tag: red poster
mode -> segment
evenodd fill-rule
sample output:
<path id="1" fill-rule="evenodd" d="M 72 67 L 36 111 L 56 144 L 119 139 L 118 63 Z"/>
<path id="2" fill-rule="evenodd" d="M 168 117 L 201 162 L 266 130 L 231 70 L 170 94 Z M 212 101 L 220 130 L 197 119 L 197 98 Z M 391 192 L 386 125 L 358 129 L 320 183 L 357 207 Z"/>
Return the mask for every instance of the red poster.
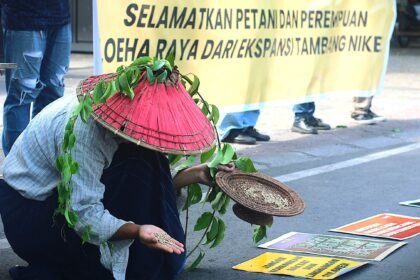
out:
<path id="1" fill-rule="evenodd" d="M 331 230 L 332 231 L 352 234 L 387 238 L 399 240 L 402 240 L 413 237 L 420 234 L 420 218 L 416 217 L 405 216 L 392 214 L 384 213 L 362 220 Z"/>

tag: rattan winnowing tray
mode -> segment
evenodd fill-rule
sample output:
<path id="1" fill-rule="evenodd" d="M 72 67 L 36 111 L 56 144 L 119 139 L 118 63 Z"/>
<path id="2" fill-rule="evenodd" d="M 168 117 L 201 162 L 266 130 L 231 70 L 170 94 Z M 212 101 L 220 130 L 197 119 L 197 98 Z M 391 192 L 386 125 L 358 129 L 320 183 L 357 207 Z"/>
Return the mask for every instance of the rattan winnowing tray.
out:
<path id="1" fill-rule="evenodd" d="M 254 211 L 275 216 L 292 216 L 300 214 L 304 211 L 304 202 L 300 196 L 293 190 L 285 184 L 259 172 L 255 173 L 246 173 L 236 170 L 232 172 L 223 172 L 221 171 L 216 174 L 216 183 L 229 197 L 241 205 Z"/>

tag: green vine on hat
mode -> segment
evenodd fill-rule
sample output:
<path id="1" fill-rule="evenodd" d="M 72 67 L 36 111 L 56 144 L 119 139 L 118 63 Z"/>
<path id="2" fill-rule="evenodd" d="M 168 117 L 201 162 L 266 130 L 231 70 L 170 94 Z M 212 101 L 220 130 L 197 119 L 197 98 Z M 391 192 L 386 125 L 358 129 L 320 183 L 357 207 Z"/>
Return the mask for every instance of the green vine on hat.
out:
<path id="1" fill-rule="evenodd" d="M 157 59 L 149 57 L 141 57 L 133 61 L 128 67 L 121 66 L 117 68 L 117 77 L 110 81 L 100 80 L 91 92 L 82 96 L 66 125 L 61 151 L 56 160 L 56 166 L 61 174 L 61 181 L 57 184 L 58 196 L 58 206 L 56 213 L 63 215 L 69 227 L 74 228 L 78 221 L 78 214 L 72 210 L 71 202 L 72 188 L 70 184 L 72 176 L 79 172 L 79 164 L 72 157 L 72 151 L 76 144 L 76 136 L 74 132 L 74 126 L 79 115 L 83 122 L 87 123 L 95 105 L 106 103 L 107 99 L 118 93 L 133 99 L 135 94 L 133 90 L 139 82 L 144 72 L 149 84 L 172 82 L 174 72 L 180 75 L 182 84 L 187 88 L 190 95 L 206 117 L 211 121 L 215 129 L 219 118 L 219 111 L 217 107 L 205 101 L 199 92 L 200 80 L 196 75 L 192 74 L 185 75 L 179 74 L 174 63 L 174 55 L 170 54 L 166 59 Z M 179 171 L 192 165 L 198 160 L 202 163 L 207 163 L 213 183 L 211 188 L 204 197 L 200 185 L 194 184 L 187 186 L 187 198 L 182 210 L 186 211 L 186 218 L 185 233 L 188 229 L 188 209 L 193 205 L 199 203 L 210 204 L 212 211 L 206 211 L 197 220 L 194 227 L 194 231 L 203 231 L 203 236 L 186 257 L 190 257 L 198 248 L 200 252 L 197 257 L 186 270 L 192 270 L 199 264 L 205 254 L 200 246 L 207 245 L 213 248 L 219 245 L 224 238 L 226 226 L 222 218 L 227 211 L 231 199 L 213 182 L 219 164 L 227 164 L 233 161 L 236 167 L 244 172 L 257 172 L 250 158 L 238 157 L 232 146 L 226 143 L 222 144 L 219 138 L 217 138 L 218 143 L 208 151 L 201 154 L 199 158 L 195 155 L 191 155 L 184 158 L 180 155 L 168 155 L 169 162 L 173 166 L 177 165 L 174 170 Z M 256 243 L 266 237 L 266 226 L 257 226 L 254 230 L 253 239 Z M 81 237 L 83 242 L 90 240 L 91 225 L 87 225 Z M 105 240 L 102 244 L 106 244 Z"/>

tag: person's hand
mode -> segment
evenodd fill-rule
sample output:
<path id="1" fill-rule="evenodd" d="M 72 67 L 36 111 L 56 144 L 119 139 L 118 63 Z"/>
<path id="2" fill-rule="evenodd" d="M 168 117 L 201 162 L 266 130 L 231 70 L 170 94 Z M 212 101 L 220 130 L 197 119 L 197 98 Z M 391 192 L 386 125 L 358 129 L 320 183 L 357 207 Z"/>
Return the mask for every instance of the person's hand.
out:
<path id="1" fill-rule="evenodd" d="M 232 162 L 229 163 L 225 165 L 218 165 L 218 171 L 221 171 L 230 172 L 234 171 L 235 167 L 234 163 Z"/>
<path id="2" fill-rule="evenodd" d="M 205 185 L 210 186 L 212 182 L 212 178 L 210 174 L 210 170 L 206 164 L 201 164 L 203 165 L 199 165 L 201 169 L 200 176 L 200 183 Z M 231 172 L 235 169 L 235 166 L 233 162 L 231 162 L 225 165 L 218 165 L 217 168 L 218 171 Z"/>
<path id="3" fill-rule="evenodd" d="M 140 225 L 138 233 L 140 242 L 150 248 L 164 251 L 168 253 L 174 253 L 179 255 L 184 252 L 184 245 L 180 242 L 176 240 L 171 237 L 164 231 L 160 228 L 153 225 Z"/>

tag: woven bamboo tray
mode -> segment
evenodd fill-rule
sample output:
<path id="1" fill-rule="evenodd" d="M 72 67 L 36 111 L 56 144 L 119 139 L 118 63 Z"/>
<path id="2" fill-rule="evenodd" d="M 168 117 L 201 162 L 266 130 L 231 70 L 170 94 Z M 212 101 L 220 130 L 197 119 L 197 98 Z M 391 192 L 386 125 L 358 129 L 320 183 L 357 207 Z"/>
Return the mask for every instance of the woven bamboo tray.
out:
<path id="1" fill-rule="evenodd" d="M 265 226 L 273 224 L 273 217 L 274 216 L 263 213 L 257 212 L 248 208 L 245 207 L 238 203 L 235 203 L 232 208 L 233 211 L 236 216 L 240 219 L 251 224 L 256 225 Z"/>
<path id="2" fill-rule="evenodd" d="M 221 171 L 216 174 L 216 183 L 231 199 L 243 206 L 257 212 L 275 216 L 292 216 L 297 215 L 303 212 L 305 207 L 304 202 L 298 194 L 285 184 L 259 172 L 255 173 L 246 173 L 236 170 L 232 172 L 225 172 Z"/>

